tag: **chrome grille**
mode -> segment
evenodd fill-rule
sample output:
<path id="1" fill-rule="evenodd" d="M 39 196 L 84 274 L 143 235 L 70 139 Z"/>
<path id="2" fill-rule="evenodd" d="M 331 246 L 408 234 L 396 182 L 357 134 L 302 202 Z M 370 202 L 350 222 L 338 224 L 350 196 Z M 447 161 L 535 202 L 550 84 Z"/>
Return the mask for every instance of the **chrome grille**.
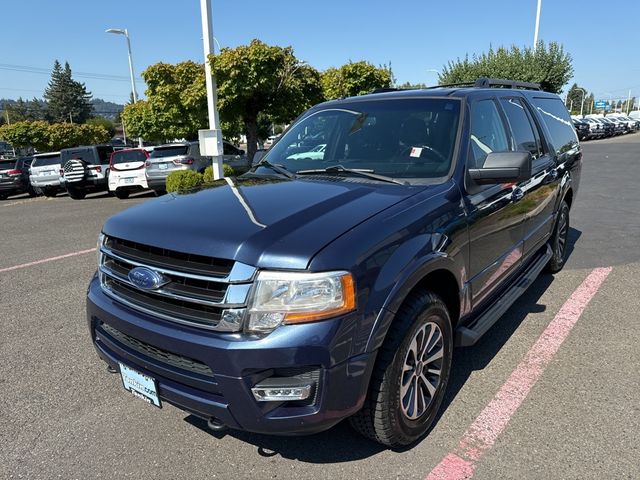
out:
<path id="1" fill-rule="evenodd" d="M 130 307 L 135 308 L 151 315 L 175 322 L 218 331 L 241 331 L 249 293 L 256 269 L 238 262 L 178 252 L 111 237 L 105 237 L 101 245 L 99 267 L 100 280 L 103 291 L 113 298 Z M 158 288 L 143 289 L 130 280 L 128 272 L 137 267 L 146 267 L 169 280 Z"/>

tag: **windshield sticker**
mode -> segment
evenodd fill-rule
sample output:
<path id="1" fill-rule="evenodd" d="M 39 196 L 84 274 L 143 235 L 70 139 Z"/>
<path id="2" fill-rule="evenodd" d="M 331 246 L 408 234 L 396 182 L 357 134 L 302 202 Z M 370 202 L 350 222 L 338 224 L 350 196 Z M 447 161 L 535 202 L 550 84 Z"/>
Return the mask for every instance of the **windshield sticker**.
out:
<path id="1" fill-rule="evenodd" d="M 411 157 L 419 158 L 421 155 L 423 149 L 419 147 L 412 147 L 411 151 L 410 156 Z"/>

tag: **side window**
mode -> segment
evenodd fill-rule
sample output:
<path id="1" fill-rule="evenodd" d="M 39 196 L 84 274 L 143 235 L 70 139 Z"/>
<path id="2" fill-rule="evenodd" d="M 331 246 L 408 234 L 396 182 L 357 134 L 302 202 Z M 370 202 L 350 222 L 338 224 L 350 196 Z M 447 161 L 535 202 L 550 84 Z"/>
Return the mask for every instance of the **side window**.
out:
<path id="1" fill-rule="evenodd" d="M 565 153 L 575 147 L 578 143 L 577 136 L 567 109 L 559 98 L 549 98 L 537 97 L 533 99 L 533 104 L 538 111 L 543 121 L 549 130 L 557 154 Z"/>
<path id="2" fill-rule="evenodd" d="M 516 151 L 529 151 L 534 159 L 538 158 L 540 154 L 539 144 L 534 133 L 534 128 L 528 115 L 524 104 L 518 98 L 502 98 L 500 101 L 507 117 L 511 130 L 515 144 Z"/>
<path id="3" fill-rule="evenodd" d="M 486 158 L 489 153 L 506 151 L 510 150 L 504 125 L 496 104 L 492 99 L 488 99 L 478 101 L 472 104 L 470 119 L 471 125 L 470 146 L 467 165 L 467 168 L 477 168 L 482 167 Z"/>
<path id="4" fill-rule="evenodd" d="M 228 143 L 224 142 L 223 145 L 223 154 L 226 155 L 238 155 L 239 151 L 232 145 Z"/>

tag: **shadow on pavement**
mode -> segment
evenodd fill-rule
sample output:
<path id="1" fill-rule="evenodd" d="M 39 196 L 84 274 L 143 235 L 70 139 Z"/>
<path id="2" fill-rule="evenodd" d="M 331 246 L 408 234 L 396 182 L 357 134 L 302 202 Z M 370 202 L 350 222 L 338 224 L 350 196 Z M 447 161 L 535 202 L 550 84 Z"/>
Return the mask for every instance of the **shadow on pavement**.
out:
<path id="1" fill-rule="evenodd" d="M 207 422 L 190 414 L 184 420 L 221 441 L 227 435 L 257 447 L 257 454 L 264 457 L 280 456 L 287 459 L 316 464 L 349 462 L 371 457 L 387 449 L 382 446 L 364 438 L 351 429 L 345 420 L 328 431 L 308 436 L 288 437 L 264 435 L 234 430 L 214 432 L 207 428 Z M 538 302 L 541 297 L 553 282 L 554 276 L 543 273 L 480 341 L 473 347 L 454 350 L 453 366 L 446 395 L 434 424 L 436 425 L 445 409 L 451 404 L 473 371 L 484 369 L 506 343 L 529 313 L 545 312 L 546 306 Z M 573 250 L 575 243 L 581 235 L 580 231 L 572 228 L 569 235 L 568 256 Z M 410 450 L 414 445 L 395 451 L 400 452 Z"/>

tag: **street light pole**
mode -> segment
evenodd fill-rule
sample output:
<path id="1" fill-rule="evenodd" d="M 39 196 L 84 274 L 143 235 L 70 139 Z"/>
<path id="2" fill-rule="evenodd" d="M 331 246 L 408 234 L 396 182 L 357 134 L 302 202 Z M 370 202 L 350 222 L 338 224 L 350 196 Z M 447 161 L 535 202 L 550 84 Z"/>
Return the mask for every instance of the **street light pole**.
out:
<path id="1" fill-rule="evenodd" d="M 583 116 L 583 112 L 585 97 L 586 93 L 587 93 L 585 89 L 579 87 L 577 88 L 583 92 L 581 106 L 580 114 L 581 118 Z"/>
<path id="2" fill-rule="evenodd" d="M 106 32 L 109 33 L 124 35 L 127 41 L 128 55 L 128 59 L 132 92 L 134 105 L 137 102 L 137 92 L 135 82 L 135 78 L 132 59 L 132 55 L 130 39 L 127 29 L 115 29 L 107 29 Z M 138 146 L 143 148 L 143 142 L 142 138 L 138 138 Z"/>
<path id="3" fill-rule="evenodd" d="M 535 51 L 537 47 L 538 40 L 539 26 L 540 21 L 541 5 L 541 1 L 543 0 L 538 0 L 537 5 L 537 9 L 535 26 L 534 39 L 533 50 Z"/>
<path id="4" fill-rule="evenodd" d="M 212 156 L 213 176 L 214 180 L 220 179 L 224 177 L 222 156 L 223 152 L 222 133 L 219 127 L 220 123 L 217 107 L 217 88 L 215 79 L 212 74 L 211 66 L 209 60 L 209 55 L 214 52 L 213 47 L 214 43 L 213 28 L 213 24 L 211 16 L 211 0 L 200 0 L 201 12 L 204 56 L 206 88 L 207 92 L 207 103 L 209 123 L 209 130 L 199 130 L 200 151 L 203 156 Z"/>

